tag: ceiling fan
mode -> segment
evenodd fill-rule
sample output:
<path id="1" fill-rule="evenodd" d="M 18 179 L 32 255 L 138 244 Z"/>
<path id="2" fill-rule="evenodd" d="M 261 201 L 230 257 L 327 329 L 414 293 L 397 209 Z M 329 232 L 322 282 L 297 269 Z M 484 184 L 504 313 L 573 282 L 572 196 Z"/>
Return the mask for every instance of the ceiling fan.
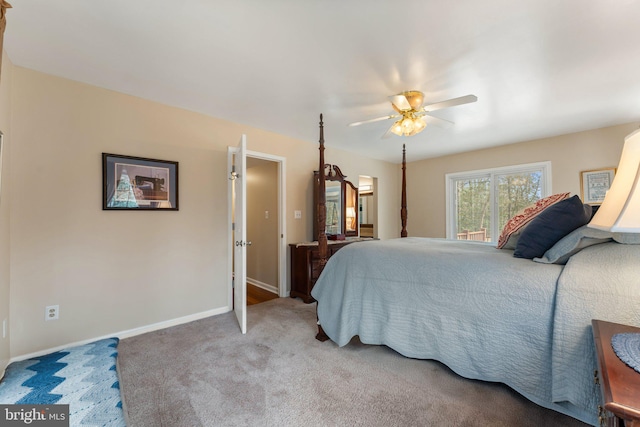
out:
<path id="1" fill-rule="evenodd" d="M 431 117 L 430 112 L 459 105 L 476 102 L 478 98 L 474 95 L 468 95 L 435 103 L 423 105 L 424 95 L 421 91 L 412 90 L 403 92 L 389 97 L 393 108 L 397 112 L 394 114 L 358 122 L 350 123 L 349 126 L 355 126 L 390 119 L 397 119 L 383 136 L 383 138 L 389 137 L 392 133 L 401 136 L 411 136 L 419 133 L 426 128 L 427 124 L 432 124 L 446 128 L 452 126 L 452 122 L 432 116 Z"/>

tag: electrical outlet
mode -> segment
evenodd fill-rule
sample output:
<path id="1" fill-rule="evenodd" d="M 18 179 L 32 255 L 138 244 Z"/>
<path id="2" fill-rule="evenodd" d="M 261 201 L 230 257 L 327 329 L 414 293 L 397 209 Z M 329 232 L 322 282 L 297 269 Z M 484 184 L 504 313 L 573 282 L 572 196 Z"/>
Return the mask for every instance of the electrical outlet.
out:
<path id="1" fill-rule="evenodd" d="M 47 321 L 54 320 L 58 320 L 59 318 L 59 305 L 53 305 L 51 306 L 47 306 L 45 310 L 45 320 Z"/>
<path id="2" fill-rule="evenodd" d="M 297 219 L 301 219 L 302 217 L 302 211 L 298 210 L 295 210 L 294 213 L 294 218 Z"/>

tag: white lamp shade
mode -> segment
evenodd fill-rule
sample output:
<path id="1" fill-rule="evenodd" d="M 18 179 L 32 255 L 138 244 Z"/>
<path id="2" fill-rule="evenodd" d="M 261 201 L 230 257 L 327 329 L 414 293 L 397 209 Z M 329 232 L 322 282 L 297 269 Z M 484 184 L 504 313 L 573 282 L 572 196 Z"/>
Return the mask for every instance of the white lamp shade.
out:
<path id="1" fill-rule="evenodd" d="M 614 180 L 601 205 L 588 226 L 593 228 L 615 232 L 640 233 L 640 187 L 639 183 L 640 173 L 640 128 L 626 137 L 619 165 Z"/>

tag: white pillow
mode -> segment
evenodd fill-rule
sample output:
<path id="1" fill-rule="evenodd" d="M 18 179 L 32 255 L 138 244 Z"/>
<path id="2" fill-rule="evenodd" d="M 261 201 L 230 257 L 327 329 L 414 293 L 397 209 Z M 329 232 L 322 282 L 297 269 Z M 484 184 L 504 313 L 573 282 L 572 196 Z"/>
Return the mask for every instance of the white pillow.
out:
<path id="1" fill-rule="evenodd" d="M 586 224 L 571 232 L 561 239 L 550 248 L 545 253 L 541 258 L 534 258 L 533 260 L 540 263 L 555 264 L 566 264 L 570 257 L 585 248 L 594 245 L 608 242 L 613 240 L 613 233 L 606 231 L 590 228 Z"/>

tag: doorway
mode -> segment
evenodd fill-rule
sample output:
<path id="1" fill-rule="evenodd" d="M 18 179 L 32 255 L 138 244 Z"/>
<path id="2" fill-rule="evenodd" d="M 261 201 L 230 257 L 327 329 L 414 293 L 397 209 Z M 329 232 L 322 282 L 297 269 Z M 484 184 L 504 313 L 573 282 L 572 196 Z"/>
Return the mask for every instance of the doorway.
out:
<path id="1" fill-rule="evenodd" d="M 251 236 L 247 235 L 245 224 L 247 216 L 247 208 L 246 203 L 236 203 L 236 194 L 233 183 L 236 181 L 243 182 L 241 199 L 246 202 L 246 185 L 249 177 L 245 170 L 246 164 L 249 159 L 259 159 L 275 163 L 277 167 L 277 213 L 272 217 L 277 218 L 278 227 L 277 260 L 277 292 L 279 297 L 287 297 L 286 268 L 286 217 L 285 213 L 286 201 L 286 159 L 283 157 L 246 150 L 246 136 L 242 135 L 241 144 L 237 147 L 228 147 L 227 167 L 229 176 L 228 199 L 228 308 L 237 314 L 246 312 L 246 252 L 252 247 Z M 238 284 L 242 298 L 238 301 L 240 307 L 236 307 L 236 299 L 234 295 L 234 281 L 242 276 L 242 284 Z M 242 260 L 239 272 L 235 272 L 236 262 L 236 251 L 241 248 Z M 240 242 L 236 242 L 236 232 L 240 232 L 246 242 L 239 245 Z M 243 313 L 241 325 L 242 333 L 246 332 L 246 320 Z M 236 230 L 235 218 L 241 219 L 242 226 Z M 240 170 L 235 166 L 240 164 Z"/>
<path id="2" fill-rule="evenodd" d="M 275 260 L 277 275 L 274 283 L 266 283 L 270 280 L 260 280 L 261 275 L 257 277 L 251 277 L 251 270 L 247 268 L 247 277 L 263 284 L 272 285 L 267 287 L 268 291 L 275 292 L 280 297 L 287 297 L 286 268 L 286 217 L 285 213 L 286 201 L 286 158 L 279 156 L 247 150 L 246 155 L 247 169 L 254 169 L 255 165 L 268 168 L 275 167 L 276 171 L 276 178 L 269 185 L 276 189 L 277 199 L 276 208 L 257 209 L 255 213 L 264 221 L 266 215 L 271 223 L 277 223 L 277 242 L 270 246 L 270 250 L 278 255 Z M 249 209 L 253 211 L 252 205 L 256 205 L 254 198 L 248 193 L 247 200 L 248 207 L 247 212 L 247 239 L 252 242 L 247 251 L 248 263 L 253 255 L 255 247 L 260 247 L 260 243 L 253 244 L 254 237 L 252 228 L 254 221 L 250 220 L 254 212 L 250 213 Z M 233 305 L 232 297 L 233 293 L 233 275 L 229 275 L 229 304 L 230 310 Z M 252 187 L 251 180 L 259 179 L 255 169 L 253 172 L 247 170 L 247 186 Z M 233 249 L 234 241 L 232 232 L 230 231 L 229 238 L 229 256 L 233 258 Z M 229 220 L 229 230 L 232 230 L 232 216 Z"/>
<path id="3" fill-rule="evenodd" d="M 279 241 L 278 177 L 278 163 L 273 161 L 247 155 L 246 165 L 247 184 L 246 188 L 247 206 L 247 234 L 252 243 L 247 253 L 247 305 L 261 301 L 269 297 L 268 293 L 279 295 L 278 247 Z"/>
<path id="4" fill-rule="evenodd" d="M 368 176 L 360 175 L 359 178 L 359 210 L 358 214 L 360 231 L 360 237 L 365 238 L 377 238 L 378 234 L 377 217 L 378 219 L 377 198 L 377 178 Z"/>

